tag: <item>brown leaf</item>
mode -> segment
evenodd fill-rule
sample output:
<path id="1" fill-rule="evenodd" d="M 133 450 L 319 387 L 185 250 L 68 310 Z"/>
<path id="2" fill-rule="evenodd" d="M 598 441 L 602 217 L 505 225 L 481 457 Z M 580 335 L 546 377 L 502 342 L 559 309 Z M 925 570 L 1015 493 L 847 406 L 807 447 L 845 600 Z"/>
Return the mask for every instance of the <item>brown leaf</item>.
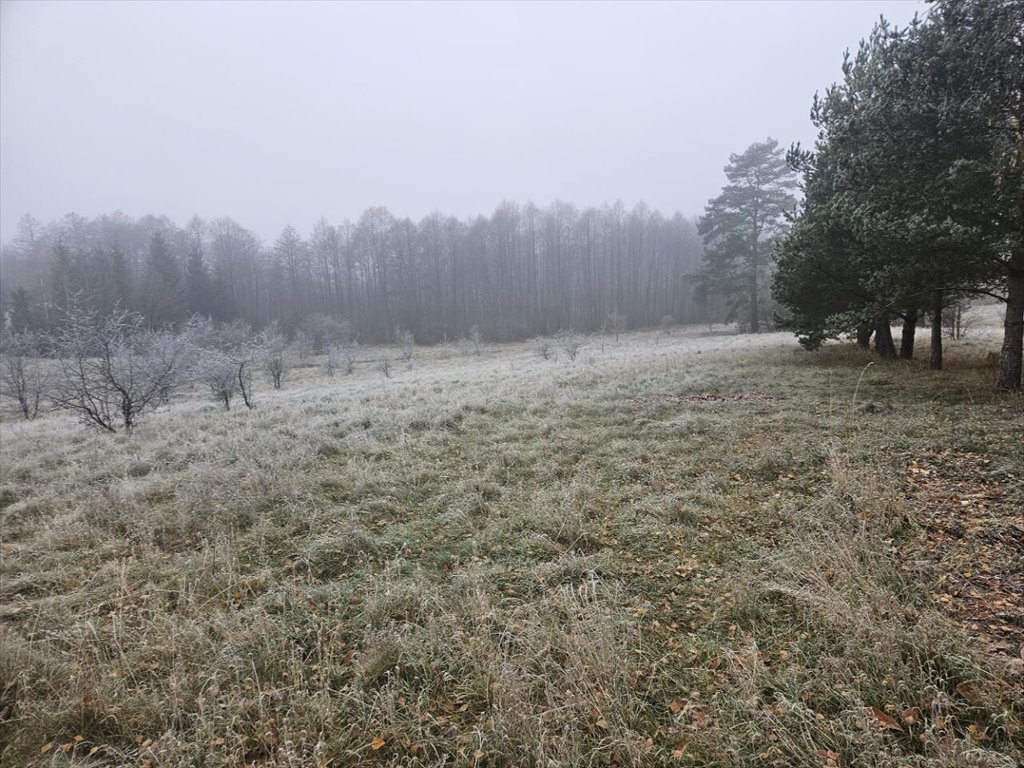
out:
<path id="1" fill-rule="evenodd" d="M 970 683 L 962 682 L 955 686 L 954 692 L 961 697 L 971 703 L 976 703 L 979 698 L 979 695 L 976 689 Z"/>
<path id="2" fill-rule="evenodd" d="M 920 709 L 916 707 L 905 709 L 901 716 L 904 722 L 909 725 L 913 725 L 919 721 L 921 714 Z"/>
<path id="3" fill-rule="evenodd" d="M 875 707 L 871 707 L 870 710 L 877 723 L 884 729 L 893 730 L 901 732 L 904 730 L 895 719 L 883 711 Z"/>
<path id="4" fill-rule="evenodd" d="M 674 699 L 669 705 L 669 708 L 672 714 L 678 714 L 682 711 L 684 706 L 678 699 Z"/>
<path id="5" fill-rule="evenodd" d="M 380 750 L 385 744 L 385 740 L 380 736 L 376 736 L 373 740 L 370 745 L 372 750 L 376 751 Z"/>

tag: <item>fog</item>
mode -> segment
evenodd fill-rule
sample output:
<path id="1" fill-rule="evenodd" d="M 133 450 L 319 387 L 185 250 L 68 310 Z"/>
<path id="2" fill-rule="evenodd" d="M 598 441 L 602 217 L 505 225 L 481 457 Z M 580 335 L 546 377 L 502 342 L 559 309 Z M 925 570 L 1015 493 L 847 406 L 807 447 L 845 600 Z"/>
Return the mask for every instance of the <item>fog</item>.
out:
<path id="1" fill-rule="evenodd" d="M 561 198 L 583 207 L 617 199 L 695 216 L 719 189 L 729 154 L 771 134 L 783 144 L 814 139 L 807 115 L 813 94 L 839 77 L 842 51 L 867 34 L 880 13 L 902 26 L 925 4 L 889 1 L 844 3 L 516 4 L 85 3 L 5 2 L 2 7 L 0 58 L 0 240 L 8 242 L 22 213 L 50 221 L 72 211 L 89 217 L 118 209 L 134 216 L 154 212 L 182 222 L 192 215 L 233 217 L 269 241 L 289 222 L 306 233 L 322 215 L 337 223 L 377 204 L 414 219 L 436 210 L 462 217 L 491 211 L 502 199 L 545 203 Z"/>

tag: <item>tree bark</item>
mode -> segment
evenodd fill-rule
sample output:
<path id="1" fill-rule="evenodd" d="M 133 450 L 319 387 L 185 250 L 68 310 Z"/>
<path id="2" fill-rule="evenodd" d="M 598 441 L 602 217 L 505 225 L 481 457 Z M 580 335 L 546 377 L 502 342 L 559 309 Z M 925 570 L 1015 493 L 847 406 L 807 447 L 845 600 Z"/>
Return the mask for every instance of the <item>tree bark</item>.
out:
<path id="1" fill-rule="evenodd" d="M 870 341 L 873 334 L 874 330 L 870 323 L 862 323 L 857 326 L 857 345 L 862 349 L 866 350 L 870 348 Z"/>
<path id="2" fill-rule="evenodd" d="M 934 370 L 941 370 L 943 366 L 942 316 L 943 306 L 943 295 L 941 291 L 937 291 L 934 296 L 934 302 L 932 310 L 931 325 L 930 368 Z"/>
<path id="3" fill-rule="evenodd" d="M 918 316 L 918 309 L 907 310 L 904 320 L 902 331 L 900 351 L 900 357 L 904 359 L 913 359 L 916 328 Z"/>
<path id="4" fill-rule="evenodd" d="M 999 377 L 997 387 L 1006 390 L 1020 390 L 1022 386 L 1022 376 L 1024 353 L 1024 270 L 1011 272 L 1007 277 L 1008 296 L 1004 324 L 1004 338 L 1001 352 Z"/>
<path id="5" fill-rule="evenodd" d="M 891 331 L 890 323 L 888 317 L 881 317 L 876 321 L 875 336 L 875 349 L 878 354 L 885 358 L 896 358 L 896 351 Z"/>

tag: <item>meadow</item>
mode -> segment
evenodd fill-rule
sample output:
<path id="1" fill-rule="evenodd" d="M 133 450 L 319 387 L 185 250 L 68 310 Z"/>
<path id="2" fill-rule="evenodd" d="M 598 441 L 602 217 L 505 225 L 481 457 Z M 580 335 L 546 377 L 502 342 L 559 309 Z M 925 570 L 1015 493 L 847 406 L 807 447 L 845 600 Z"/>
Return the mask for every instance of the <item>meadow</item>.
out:
<path id="1" fill-rule="evenodd" d="M 846 342 L 804 353 L 789 334 L 739 335 L 697 327 L 587 338 L 574 362 L 559 350 L 545 360 L 527 343 L 467 348 L 418 347 L 407 366 L 396 349 L 363 349 L 354 374 L 327 377 L 313 358 L 301 361 L 278 391 L 261 382 L 255 410 L 222 410 L 199 386 L 183 388 L 128 436 L 90 432 L 60 413 L 25 423 L 4 415 L 0 456 L 0 764 L 7 766 L 636 766 L 1013 768 L 1024 756 L 1024 400 L 994 391 L 997 315 L 983 306 L 965 339 L 947 344 L 946 371 L 928 371 L 926 360 L 884 362 Z M 370 360 L 384 356 L 395 358 L 388 378 Z"/>

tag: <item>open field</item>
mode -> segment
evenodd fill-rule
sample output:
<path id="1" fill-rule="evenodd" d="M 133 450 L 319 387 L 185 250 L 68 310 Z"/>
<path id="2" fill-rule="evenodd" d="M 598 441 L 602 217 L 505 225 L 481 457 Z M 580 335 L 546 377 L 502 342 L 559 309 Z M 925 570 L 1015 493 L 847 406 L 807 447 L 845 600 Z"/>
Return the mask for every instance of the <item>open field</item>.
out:
<path id="1" fill-rule="evenodd" d="M 982 308 L 968 337 L 947 347 L 947 371 L 934 373 L 922 361 L 884 363 L 846 344 L 805 354 L 788 334 L 738 337 L 697 329 L 590 339 L 575 362 L 542 359 L 525 344 L 470 350 L 417 349 L 411 369 L 397 361 L 388 380 L 369 363 L 330 379 L 315 367 L 297 368 L 280 392 L 261 385 L 256 411 L 222 410 L 198 387 L 149 417 L 131 437 L 85 431 L 63 415 L 3 424 L 0 484 L 0 763 L 5 766 L 333 766 L 366 765 L 557 766 L 591 765 L 893 767 L 1015 766 L 1024 755 L 1024 447 L 1024 400 L 993 392 L 994 308 Z"/>

